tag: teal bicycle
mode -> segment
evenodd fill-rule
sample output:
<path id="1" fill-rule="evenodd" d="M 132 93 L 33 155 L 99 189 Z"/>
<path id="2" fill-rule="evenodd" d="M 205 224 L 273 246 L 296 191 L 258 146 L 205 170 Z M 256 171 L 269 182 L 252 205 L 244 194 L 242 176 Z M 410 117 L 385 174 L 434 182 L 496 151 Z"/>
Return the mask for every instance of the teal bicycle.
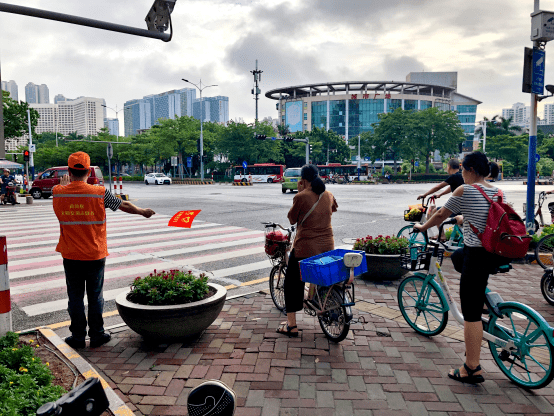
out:
<path id="1" fill-rule="evenodd" d="M 406 221 L 410 221 L 409 225 L 405 226 L 397 233 L 397 237 L 403 237 L 409 240 L 409 247 L 427 247 L 429 243 L 430 239 L 427 232 L 414 231 L 414 225 L 417 223 L 423 224 L 425 221 L 425 215 L 428 209 L 430 203 L 434 202 L 435 198 L 431 195 L 423 205 L 419 215 L 414 216 L 409 216 L 409 210 L 405 211 L 404 217 Z M 454 223 L 452 228 L 449 233 L 448 237 L 444 244 L 445 249 L 452 252 L 459 248 L 463 247 L 463 232 L 458 224 Z M 439 235 L 441 236 L 441 231 Z"/>
<path id="2" fill-rule="evenodd" d="M 554 330 L 539 313 L 528 306 L 518 302 L 505 302 L 499 294 L 486 288 L 487 315 L 482 317 L 484 335 L 495 362 L 504 374 L 517 385 L 530 389 L 538 389 L 546 386 L 553 380 L 554 372 L 553 356 L 554 350 Z M 407 253 L 401 256 L 402 267 L 416 272 L 405 278 L 399 286 L 397 295 L 400 310 L 407 323 L 418 333 L 428 336 L 438 335 L 446 328 L 449 310 L 457 322 L 464 325 L 464 319 L 450 292 L 440 266 L 444 250 L 439 246 L 446 244 L 439 242 L 430 242 L 428 247 L 420 246 L 407 249 Z M 508 272 L 512 265 L 500 266 L 496 273 Z M 454 219 L 449 219 L 440 225 L 440 233 L 445 224 L 453 224 Z"/>

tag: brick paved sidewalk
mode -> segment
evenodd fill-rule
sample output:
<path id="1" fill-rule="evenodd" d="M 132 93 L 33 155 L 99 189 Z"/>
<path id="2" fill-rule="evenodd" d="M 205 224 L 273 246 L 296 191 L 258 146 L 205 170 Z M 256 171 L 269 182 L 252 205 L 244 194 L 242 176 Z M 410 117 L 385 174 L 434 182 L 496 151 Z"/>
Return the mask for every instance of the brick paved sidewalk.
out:
<path id="1" fill-rule="evenodd" d="M 274 307 L 269 294 L 259 293 L 228 300 L 216 322 L 195 342 L 164 345 L 147 345 L 140 336 L 123 326 L 114 335 L 114 339 L 102 348 L 79 351 L 96 368 L 137 415 L 185 415 L 187 395 L 190 389 L 206 379 L 220 379 L 236 391 L 238 399 L 237 415 L 348 415 L 514 415 L 553 414 L 553 383 L 541 390 L 529 391 L 516 387 L 497 368 L 487 347 L 482 349 L 482 365 L 486 382 L 481 385 L 465 385 L 449 379 L 446 375 L 449 369 L 461 365 L 464 359 L 464 345 L 453 332 L 429 338 L 416 334 L 398 316 L 396 296 L 398 282 L 369 282 L 358 279 L 356 315 L 364 314 L 367 324 L 354 324 L 348 338 L 339 344 L 327 342 L 315 318 L 299 314 L 299 327 L 302 331 L 300 338 L 289 338 L 276 334 L 275 329 L 283 319 Z M 553 325 L 553 308 L 546 303 L 540 292 L 541 267 L 533 265 L 515 265 L 515 271 L 490 278 L 490 288 L 499 292 L 505 300 L 516 300 L 533 306 Z M 457 296 L 458 286 L 450 261 L 445 261 L 444 272 L 450 281 L 452 290 Z M 450 319 L 450 326 L 458 325 Z M 388 336 L 379 336 L 377 331 Z"/>

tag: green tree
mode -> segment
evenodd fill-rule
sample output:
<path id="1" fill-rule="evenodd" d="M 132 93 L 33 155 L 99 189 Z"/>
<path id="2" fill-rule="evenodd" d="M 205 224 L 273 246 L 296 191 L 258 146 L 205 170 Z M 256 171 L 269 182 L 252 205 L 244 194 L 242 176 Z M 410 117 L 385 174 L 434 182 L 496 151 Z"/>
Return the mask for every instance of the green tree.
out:
<path id="1" fill-rule="evenodd" d="M 27 110 L 30 109 L 31 131 L 34 137 L 34 130 L 38 122 L 39 114 L 36 110 L 30 107 L 28 103 L 22 101 L 18 102 L 9 97 L 9 92 L 2 90 L 3 104 L 4 132 L 5 139 L 22 137 L 26 133 L 28 133 L 28 121 Z"/>
<path id="2" fill-rule="evenodd" d="M 498 115 L 495 115 L 491 120 L 486 117 L 482 118 L 486 123 L 486 139 L 496 136 L 501 135 L 516 135 L 520 128 L 512 125 L 513 117 L 508 118 L 508 119 Z M 482 138 L 483 134 L 483 129 L 481 124 L 475 130 L 475 134 L 478 138 Z"/>
<path id="3" fill-rule="evenodd" d="M 504 169 L 505 174 L 511 173 L 517 175 L 526 172 L 528 159 L 528 142 L 529 138 L 527 134 L 518 136 L 504 135 L 495 136 L 487 140 L 487 153 L 490 158 L 502 159 L 508 161 L 513 167 L 511 172 Z"/>

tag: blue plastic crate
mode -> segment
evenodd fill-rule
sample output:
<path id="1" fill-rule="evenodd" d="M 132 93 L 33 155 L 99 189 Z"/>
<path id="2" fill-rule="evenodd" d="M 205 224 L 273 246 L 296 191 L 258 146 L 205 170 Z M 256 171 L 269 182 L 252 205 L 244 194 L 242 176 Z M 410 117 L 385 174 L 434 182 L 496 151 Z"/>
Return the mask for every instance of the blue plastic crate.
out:
<path id="1" fill-rule="evenodd" d="M 363 255 L 363 259 L 359 267 L 354 269 L 355 276 L 367 272 L 367 265 L 364 253 L 363 251 L 340 249 L 336 249 L 331 251 L 300 261 L 301 279 L 303 282 L 312 283 L 321 286 L 327 286 L 347 280 L 349 277 L 349 269 L 344 265 L 343 260 L 344 255 L 351 252 L 358 253 Z"/>

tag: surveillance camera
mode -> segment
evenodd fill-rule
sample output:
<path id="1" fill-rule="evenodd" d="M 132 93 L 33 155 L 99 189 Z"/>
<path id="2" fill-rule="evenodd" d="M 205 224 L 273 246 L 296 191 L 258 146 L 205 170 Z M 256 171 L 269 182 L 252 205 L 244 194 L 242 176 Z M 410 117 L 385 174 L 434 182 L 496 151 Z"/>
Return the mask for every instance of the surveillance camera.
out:
<path id="1" fill-rule="evenodd" d="M 154 0 L 153 4 L 145 19 L 149 31 L 164 32 L 169 28 L 170 19 L 170 15 L 172 12 L 175 5 L 176 0 Z"/>
<path id="2" fill-rule="evenodd" d="M 554 85 L 553 85 L 550 84 L 545 86 L 546 90 L 552 95 L 554 95 Z"/>

